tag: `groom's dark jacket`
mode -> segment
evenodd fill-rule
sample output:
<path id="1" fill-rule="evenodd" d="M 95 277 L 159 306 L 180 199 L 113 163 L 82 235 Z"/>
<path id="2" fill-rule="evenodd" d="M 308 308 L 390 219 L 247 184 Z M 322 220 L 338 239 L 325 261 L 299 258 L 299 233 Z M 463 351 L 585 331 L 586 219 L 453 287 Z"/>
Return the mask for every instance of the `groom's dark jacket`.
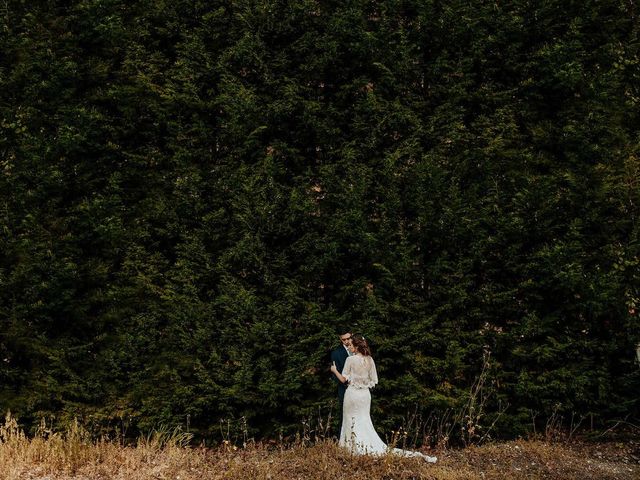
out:
<path id="1" fill-rule="evenodd" d="M 346 349 L 341 344 L 338 348 L 331 352 L 331 361 L 334 362 L 339 372 L 342 373 L 344 366 L 345 362 L 349 355 Z M 341 402 L 344 397 L 346 389 L 346 385 L 340 382 L 335 375 L 332 375 L 333 380 L 338 383 L 338 395 Z"/>

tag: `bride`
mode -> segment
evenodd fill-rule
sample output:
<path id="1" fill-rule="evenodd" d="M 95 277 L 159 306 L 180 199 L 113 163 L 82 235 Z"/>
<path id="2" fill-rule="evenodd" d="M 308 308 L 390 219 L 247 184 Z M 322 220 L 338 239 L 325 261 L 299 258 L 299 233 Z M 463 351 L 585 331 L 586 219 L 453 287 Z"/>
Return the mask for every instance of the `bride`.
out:
<path id="1" fill-rule="evenodd" d="M 395 448 L 389 449 L 376 432 L 372 423 L 370 415 L 371 396 L 369 389 L 375 386 L 378 382 L 376 367 L 366 340 L 360 335 L 352 335 L 350 348 L 352 355 L 346 359 L 342 373 L 340 373 L 334 363 L 330 368 L 339 381 L 348 385 L 344 398 L 343 419 L 339 445 L 346 448 L 355 454 L 363 454 L 378 455 L 389 453 L 409 457 L 421 457 L 433 464 L 438 458 L 425 455 L 419 452 Z"/>

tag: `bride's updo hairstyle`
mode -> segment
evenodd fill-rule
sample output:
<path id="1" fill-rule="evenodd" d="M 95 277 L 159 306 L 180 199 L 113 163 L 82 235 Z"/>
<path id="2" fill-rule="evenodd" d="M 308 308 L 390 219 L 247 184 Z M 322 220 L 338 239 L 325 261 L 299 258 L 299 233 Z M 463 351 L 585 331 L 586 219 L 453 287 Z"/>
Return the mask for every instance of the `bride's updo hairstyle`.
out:
<path id="1" fill-rule="evenodd" d="M 357 352 L 363 355 L 367 356 L 371 356 L 371 351 L 369 346 L 367 342 L 363 336 L 359 334 L 355 334 L 351 336 L 351 341 L 353 346 Z"/>

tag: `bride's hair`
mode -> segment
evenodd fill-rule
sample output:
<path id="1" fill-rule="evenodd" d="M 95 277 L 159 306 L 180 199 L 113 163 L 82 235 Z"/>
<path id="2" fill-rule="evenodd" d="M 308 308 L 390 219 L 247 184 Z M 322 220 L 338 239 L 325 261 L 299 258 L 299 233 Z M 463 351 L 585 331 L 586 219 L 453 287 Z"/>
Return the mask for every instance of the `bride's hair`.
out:
<path id="1" fill-rule="evenodd" d="M 369 346 L 367 342 L 363 336 L 359 334 L 353 334 L 351 337 L 352 344 L 357 352 L 363 355 L 367 356 L 371 356 L 371 351 Z"/>

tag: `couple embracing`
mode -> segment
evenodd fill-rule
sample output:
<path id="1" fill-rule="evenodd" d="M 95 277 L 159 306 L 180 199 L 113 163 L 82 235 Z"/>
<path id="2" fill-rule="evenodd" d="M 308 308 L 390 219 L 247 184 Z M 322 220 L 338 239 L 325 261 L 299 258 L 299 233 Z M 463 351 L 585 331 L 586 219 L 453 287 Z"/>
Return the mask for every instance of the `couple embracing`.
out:
<path id="1" fill-rule="evenodd" d="M 346 448 L 354 454 L 382 455 L 388 453 L 409 457 L 420 457 L 429 462 L 434 463 L 437 459 L 420 452 L 387 447 L 376 432 L 370 417 L 371 396 L 369 389 L 374 387 L 378 382 L 376 367 L 368 344 L 365 338 L 361 335 L 345 332 L 340 335 L 341 346 L 332 352 L 331 357 L 332 362 L 331 369 L 334 378 L 338 383 L 338 391 L 339 405 L 342 416 L 339 438 L 339 445 Z"/>

